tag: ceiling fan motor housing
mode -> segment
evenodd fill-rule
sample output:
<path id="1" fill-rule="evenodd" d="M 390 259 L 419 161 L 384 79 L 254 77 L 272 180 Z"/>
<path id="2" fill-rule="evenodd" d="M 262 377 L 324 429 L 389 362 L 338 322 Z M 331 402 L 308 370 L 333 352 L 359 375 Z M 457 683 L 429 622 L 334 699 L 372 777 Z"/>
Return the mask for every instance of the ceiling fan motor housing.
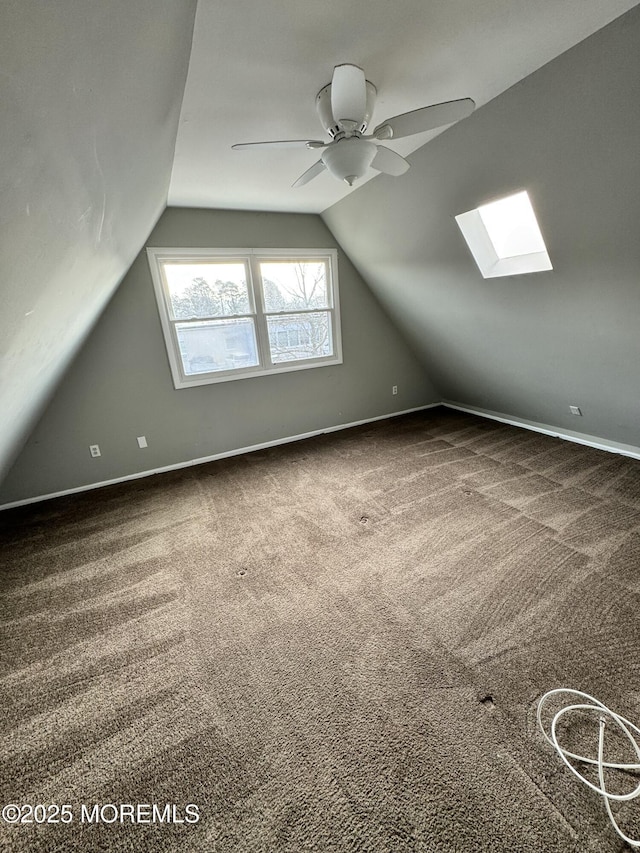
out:
<path id="1" fill-rule="evenodd" d="M 319 91 L 316 97 L 316 108 L 321 124 L 332 139 L 336 139 L 344 130 L 333 116 L 331 105 L 331 82 Z M 377 92 L 376 88 L 370 81 L 366 81 L 366 104 L 365 113 L 361 122 L 355 129 L 355 132 L 361 134 L 365 132 L 374 110 Z"/>

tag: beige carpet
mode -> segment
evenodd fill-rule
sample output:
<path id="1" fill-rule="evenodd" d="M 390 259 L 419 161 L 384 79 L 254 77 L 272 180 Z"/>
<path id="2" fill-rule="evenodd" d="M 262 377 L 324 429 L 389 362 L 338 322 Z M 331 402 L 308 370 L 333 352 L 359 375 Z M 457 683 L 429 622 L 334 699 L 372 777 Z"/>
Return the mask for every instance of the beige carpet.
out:
<path id="1" fill-rule="evenodd" d="M 585 690 L 640 725 L 640 462 L 458 413 L 439 409 L 0 514 L 2 653 L 1 779 L 3 803 L 68 804 L 71 823 L 0 824 L 2 851 L 129 851 L 423 853 L 521 851 L 528 853 L 612 853 L 623 849 L 597 796 L 576 781 L 535 729 L 536 700 L 548 689 L 563 685 Z M 121 804 L 139 804 L 143 821 L 154 816 L 144 805 L 158 804 L 155 822 L 110 821 Z M 640 834 L 640 801 L 617 810 L 623 828 Z M 198 806 L 198 822 L 159 822 L 158 816 L 185 820 L 187 803 Z M 86 822 L 93 804 L 104 805 L 102 823 Z"/>

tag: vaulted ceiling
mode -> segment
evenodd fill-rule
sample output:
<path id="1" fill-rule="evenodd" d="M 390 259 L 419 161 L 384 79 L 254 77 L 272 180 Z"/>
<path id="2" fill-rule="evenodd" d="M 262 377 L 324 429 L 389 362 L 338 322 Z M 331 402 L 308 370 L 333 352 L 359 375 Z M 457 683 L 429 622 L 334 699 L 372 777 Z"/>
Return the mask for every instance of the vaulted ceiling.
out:
<path id="1" fill-rule="evenodd" d="M 128 0 L 58 0 L 9 0 L 3 4 L 0 32 L 0 216 L 2 221 L 0 343 L 0 478 L 7 468 L 47 400 L 166 205 L 322 212 L 352 191 L 325 174 L 296 191 L 290 185 L 313 161 L 313 151 L 231 151 L 234 142 L 323 136 L 313 105 L 317 91 L 330 80 L 334 64 L 349 62 L 360 65 L 379 91 L 374 121 L 428 104 L 468 96 L 481 105 L 637 4 L 628 0 L 457 0 L 447 3 L 336 0 L 302 5 L 296 0 L 199 0 Z M 405 156 L 425 144 L 433 134 L 422 134 L 390 145 Z"/>
<path id="2" fill-rule="evenodd" d="M 257 140 L 328 139 L 316 115 L 315 96 L 331 79 L 333 67 L 341 62 L 359 65 L 379 92 L 371 126 L 391 116 L 434 103 L 470 96 L 480 106 L 635 5 L 638 0 L 452 0 L 446 3 L 426 3 L 422 0 L 326 1 L 301 5 L 299 0 L 236 0 L 229 2 L 199 0 L 192 52 L 179 127 L 169 195 L 169 205 L 316 212 L 321 212 L 351 191 L 326 172 L 304 187 L 292 189 L 293 182 L 318 158 L 318 153 L 304 149 L 232 151 L 231 144 Z M 387 143 L 403 156 L 415 151 L 438 132 L 430 132 Z"/>

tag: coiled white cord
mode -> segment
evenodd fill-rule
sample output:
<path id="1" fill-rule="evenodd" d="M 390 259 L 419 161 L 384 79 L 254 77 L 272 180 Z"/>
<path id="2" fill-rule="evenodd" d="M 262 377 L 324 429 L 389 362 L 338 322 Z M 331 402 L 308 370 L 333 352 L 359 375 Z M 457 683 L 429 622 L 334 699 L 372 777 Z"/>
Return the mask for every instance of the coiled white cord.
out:
<path id="1" fill-rule="evenodd" d="M 546 740 L 553 746 L 572 773 L 585 784 L 603 797 L 609 818 L 618 835 L 631 847 L 640 848 L 640 840 L 631 839 L 622 832 L 611 810 L 610 801 L 628 801 L 640 796 L 640 783 L 628 794 L 615 794 L 608 791 L 605 786 L 604 769 L 615 769 L 634 772 L 640 771 L 640 744 L 632 732 L 640 737 L 640 729 L 628 720 L 608 708 L 601 702 L 584 692 L 567 688 L 559 688 L 548 691 L 539 701 L 537 709 L 537 718 L 538 724 Z M 576 754 L 562 747 L 558 742 L 557 729 L 559 722 L 565 715 L 575 711 L 593 712 L 599 716 L 599 737 L 597 758 Z M 606 723 L 613 723 L 622 731 L 635 751 L 639 763 L 617 763 L 604 760 L 604 744 Z M 543 707 L 550 698 L 559 694 L 568 694 L 583 700 L 576 704 L 569 704 L 557 711 L 551 720 L 550 730 L 546 730 L 542 720 Z M 591 783 L 570 761 L 580 762 L 597 766 L 598 770 L 599 786 Z"/>

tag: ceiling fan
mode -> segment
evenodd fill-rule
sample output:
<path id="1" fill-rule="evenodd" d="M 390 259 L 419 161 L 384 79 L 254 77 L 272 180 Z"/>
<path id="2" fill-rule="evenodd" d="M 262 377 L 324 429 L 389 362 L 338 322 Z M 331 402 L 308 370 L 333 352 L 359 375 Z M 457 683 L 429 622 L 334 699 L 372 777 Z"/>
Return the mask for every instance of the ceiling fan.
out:
<path id="1" fill-rule="evenodd" d="M 293 187 L 299 187 L 309 182 L 326 169 L 335 177 L 346 182 L 350 186 L 365 174 L 369 167 L 391 175 L 402 175 L 409 167 L 408 161 L 398 153 L 379 143 L 385 140 L 398 139 L 447 125 L 467 117 L 475 108 L 474 100 L 467 98 L 427 106 L 389 118 L 375 127 L 371 135 L 364 135 L 373 112 L 377 91 L 375 86 L 365 78 L 364 72 L 360 67 L 350 64 L 335 65 L 331 82 L 323 87 L 316 97 L 316 107 L 321 123 L 332 140 L 328 142 L 317 140 L 284 140 L 233 144 L 235 150 L 264 147 L 323 149 L 321 157 L 294 182 Z"/>

